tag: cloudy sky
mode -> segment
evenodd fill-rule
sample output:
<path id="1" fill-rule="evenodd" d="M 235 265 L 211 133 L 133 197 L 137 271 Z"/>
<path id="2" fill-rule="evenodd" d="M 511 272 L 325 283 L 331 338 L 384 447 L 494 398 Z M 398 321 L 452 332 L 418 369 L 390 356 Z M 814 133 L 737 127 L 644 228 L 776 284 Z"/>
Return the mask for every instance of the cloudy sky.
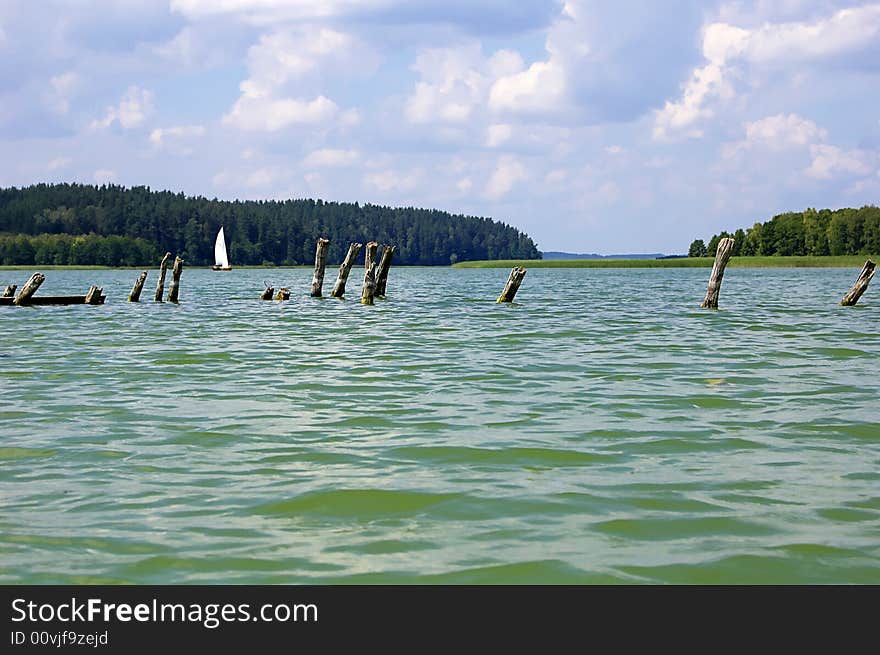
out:
<path id="1" fill-rule="evenodd" d="M 745 227 L 783 211 L 880 203 L 880 4 L 828 0 L 319 0 L 40 0 L 3 0 L 0 4 L 0 187 L 62 181 L 143 185 L 214 198 L 313 198 L 435 208 L 499 219 L 531 234 L 541 249 L 586 252 L 685 252 L 691 240 L 728 228 Z"/>

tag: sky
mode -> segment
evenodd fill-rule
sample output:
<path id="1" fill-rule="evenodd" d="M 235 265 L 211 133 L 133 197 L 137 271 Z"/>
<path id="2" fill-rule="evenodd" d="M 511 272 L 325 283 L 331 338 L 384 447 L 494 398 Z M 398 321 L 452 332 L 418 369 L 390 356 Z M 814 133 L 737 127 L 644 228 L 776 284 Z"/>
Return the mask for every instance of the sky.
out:
<path id="1" fill-rule="evenodd" d="M 0 188 L 50 182 L 139 185 L 219 199 L 322 198 L 326 200 L 422 207 L 493 218 L 526 231 L 543 251 L 685 253 L 692 240 L 766 220 L 780 212 L 880 204 L 880 4 L 818 0 L 566 0 L 106 0 L 4 0 L 0 5 Z"/>

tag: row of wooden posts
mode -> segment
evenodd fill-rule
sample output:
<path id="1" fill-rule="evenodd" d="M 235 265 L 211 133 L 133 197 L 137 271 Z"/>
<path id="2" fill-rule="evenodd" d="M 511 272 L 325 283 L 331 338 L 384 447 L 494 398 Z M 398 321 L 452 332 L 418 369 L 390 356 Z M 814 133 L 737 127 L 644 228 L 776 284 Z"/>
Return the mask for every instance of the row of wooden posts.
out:
<path id="1" fill-rule="evenodd" d="M 170 284 L 167 298 L 168 302 L 179 303 L 179 298 L 180 280 L 182 273 L 184 260 L 176 255 L 172 269 L 172 279 Z M 162 302 L 163 298 L 165 281 L 167 272 L 168 262 L 171 256 L 171 252 L 166 252 L 160 264 L 159 278 L 154 296 L 154 301 L 158 302 Z M 147 276 L 147 270 L 141 272 L 136 280 L 128 299 L 131 302 L 138 302 Z"/>
<path id="2" fill-rule="evenodd" d="M 372 305 L 375 297 L 385 297 L 388 275 L 396 248 L 392 245 L 385 245 L 379 263 L 376 259 L 379 244 L 375 242 L 368 242 L 365 251 L 365 270 L 361 296 L 362 304 Z M 322 237 L 317 240 L 314 273 L 310 290 L 310 297 L 322 297 L 327 255 L 330 240 Z M 346 256 L 339 268 L 337 279 L 331 292 L 331 297 L 342 298 L 345 293 L 348 277 L 358 255 L 363 247 L 362 243 L 350 243 Z M 290 296 L 290 290 L 286 287 L 279 288 L 277 295 L 274 288 L 268 284 L 260 296 L 261 300 L 287 300 Z"/>
<path id="3" fill-rule="evenodd" d="M 34 295 L 46 278 L 41 272 L 33 274 L 16 296 L 17 285 L 8 285 L 0 298 L 0 304 L 24 305 L 29 304 L 102 304 L 105 298 L 102 288 L 93 285 L 85 296 L 61 296 L 39 297 Z M 376 263 L 378 242 L 368 242 L 365 251 L 365 269 L 361 295 L 361 303 L 371 305 L 375 297 L 385 297 L 388 274 L 396 247 L 389 245 L 384 246 L 380 261 Z M 719 242 L 705 297 L 701 304 L 702 308 L 717 309 L 723 276 L 732 252 L 734 238 L 723 238 Z M 331 240 L 319 237 L 317 244 L 314 273 L 309 294 L 313 297 L 321 297 L 325 272 L 327 250 Z M 343 298 L 350 272 L 363 244 L 351 242 L 346 256 L 339 269 L 337 278 L 330 297 Z M 840 304 L 846 306 L 855 305 L 866 289 L 875 272 L 875 263 L 868 259 L 859 276 Z M 496 302 L 512 302 L 526 274 L 525 267 L 514 267 L 502 292 Z M 178 256 L 174 260 L 167 300 L 174 303 L 178 302 L 183 260 Z M 158 281 L 154 297 L 155 301 L 162 302 L 168 262 L 171 256 L 169 251 L 161 261 Z M 289 300 L 290 288 L 281 287 L 276 295 L 273 286 L 267 286 L 260 296 L 261 300 Z M 138 302 L 147 276 L 147 270 L 140 273 L 127 299 L 131 302 Z"/>
<path id="4" fill-rule="evenodd" d="M 701 304 L 701 308 L 717 309 L 721 285 L 726 266 L 731 256 L 734 243 L 734 238 L 725 237 L 720 240 L 717 247 L 716 255 L 709 281 L 706 295 L 704 300 Z M 861 272 L 853 285 L 840 302 L 844 306 L 854 306 L 866 290 L 875 272 L 875 263 L 869 259 L 865 263 Z"/>

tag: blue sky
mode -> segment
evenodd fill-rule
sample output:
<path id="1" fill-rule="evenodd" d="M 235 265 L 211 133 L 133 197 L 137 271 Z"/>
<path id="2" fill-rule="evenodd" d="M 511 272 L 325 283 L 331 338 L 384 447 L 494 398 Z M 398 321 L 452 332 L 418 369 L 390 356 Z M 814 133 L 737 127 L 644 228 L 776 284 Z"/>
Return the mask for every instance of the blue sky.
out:
<path id="1" fill-rule="evenodd" d="M 319 198 L 438 209 L 496 218 L 530 233 L 541 249 L 589 252 L 684 252 L 693 238 L 751 224 L 783 211 L 880 203 L 880 4 L 815 0 L 665 1 L 435 0 L 200 0 L 85 2 L 73 0 L 3 0 L 0 13 L 0 187 L 59 181 L 140 185 L 226 199 Z"/>

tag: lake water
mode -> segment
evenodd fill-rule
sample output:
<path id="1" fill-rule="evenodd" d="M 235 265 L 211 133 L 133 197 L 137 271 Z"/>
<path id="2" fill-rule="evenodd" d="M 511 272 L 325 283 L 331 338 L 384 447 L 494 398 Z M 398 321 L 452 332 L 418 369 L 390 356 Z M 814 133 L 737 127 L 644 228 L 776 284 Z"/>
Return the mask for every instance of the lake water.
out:
<path id="1" fill-rule="evenodd" d="M 152 269 L 140 304 L 126 303 L 136 270 L 49 271 L 40 294 L 84 293 L 92 282 L 105 287 L 105 306 L 0 308 L 0 583 L 880 583 L 880 289 L 870 288 L 855 308 L 837 306 L 858 269 L 728 269 L 717 313 L 700 309 L 709 269 L 530 269 L 514 305 L 494 304 L 509 271 L 392 267 L 386 301 L 360 306 L 358 272 L 349 283 L 352 300 L 310 299 L 308 269 L 184 270 L 179 306 L 152 302 L 157 273 Z M 294 290 L 290 302 L 259 302 L 264 280 Z M 0 271 L 0 284 L 23 283 L 32 271 Z M 325 291 L 331 289 L 336 270 L 328 270 Z"/>

